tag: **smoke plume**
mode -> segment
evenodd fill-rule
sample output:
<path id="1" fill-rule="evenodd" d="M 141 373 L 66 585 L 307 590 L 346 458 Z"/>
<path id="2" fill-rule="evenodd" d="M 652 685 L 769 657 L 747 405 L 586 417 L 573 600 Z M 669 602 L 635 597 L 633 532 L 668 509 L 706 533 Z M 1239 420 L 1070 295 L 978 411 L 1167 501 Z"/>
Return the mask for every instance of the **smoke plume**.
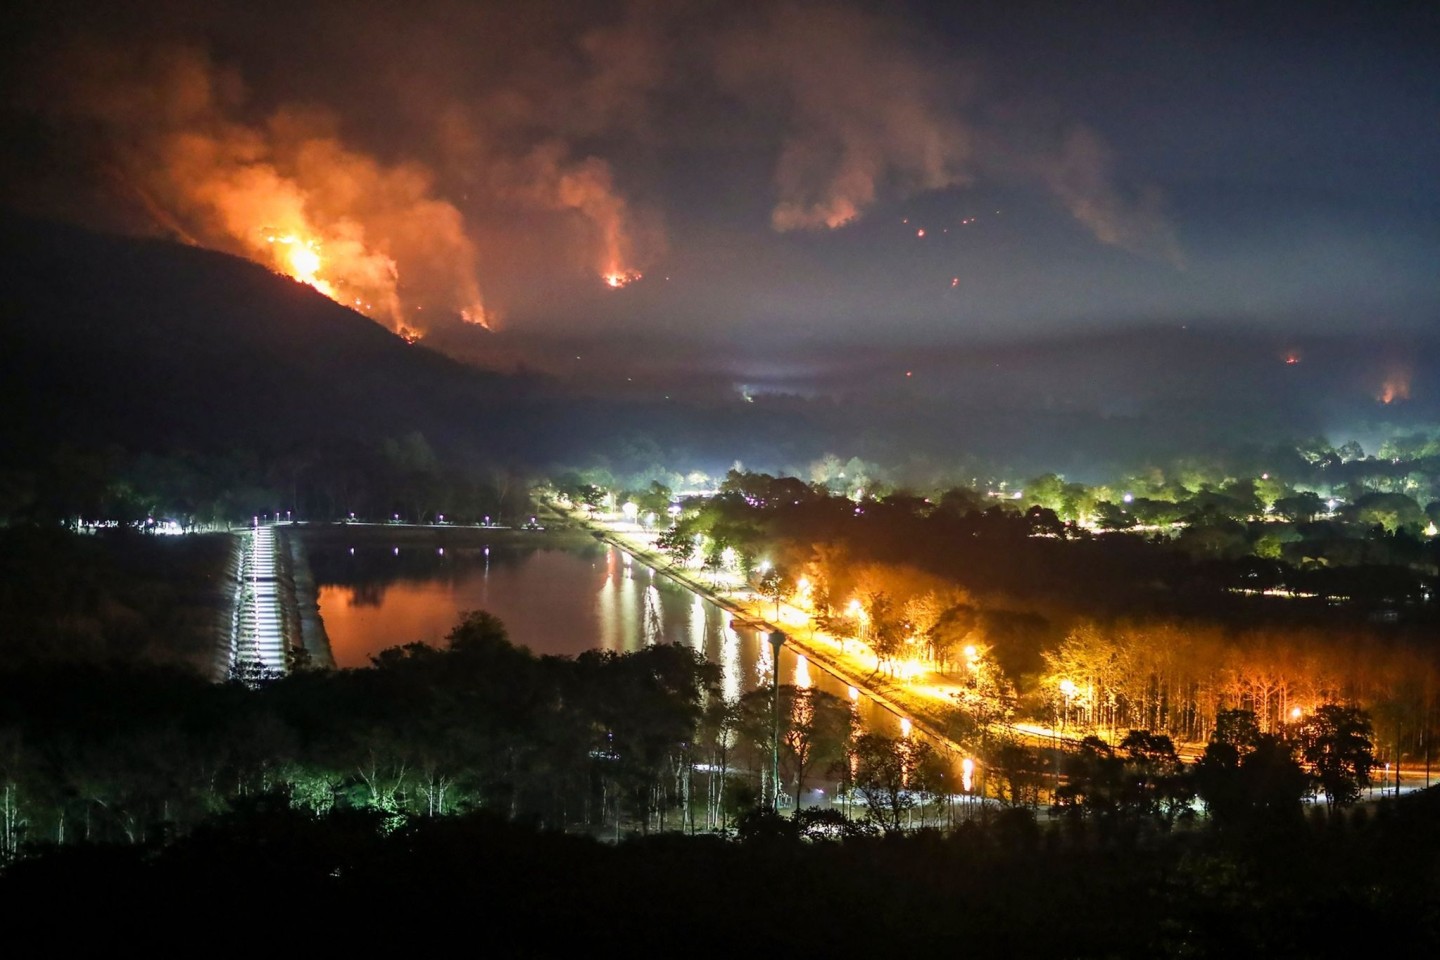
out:
<path id="1" fill-rule="evenodd" d="M 790 0 L 761 6 L 640 1 L 593 5 L 422 0 L 407 6 L 329 2 L 284 6 L 269 17 L 233 0 L 217 0 L 201 11 L 179 0 L 158 0 L 156 10 L 131 16 L 128 32 L 77 17 L 51 37 L 55 16 L 35 20 L 23 109 L 75 156 L 152 230 L 253 258 L 401 331 L 423 332 L 456 315 L 491 327 L 518 302 L 534 311 L 553 279 L 623 286 L 661 262 L 672 246 L 660 214 L 667 203 L 688 214 L 722 196 L 723 215 L 762 219 L 778 234 L 842 229 L 881 204 L 997 178 L 1042 189 L 1102 243 L 1179 264 L 1180 250 L 1155 191 L 1119 183 L 1110 150 L 1096 131 L 1071 125 L 1066 136 L 1003 127 L 981 94 L 982 64 L 935 48 L 900 16 L 876 7 Z"/>
<path id="2" fill-rule="evenodd" d="M 720 56 L 721 77 L 749 97 L 780 93 L 788 122 L 775 172 L 777 200 L 771 215 L 772 226 L 779 231 L 842 227 L 860 217 L 888 188 L 900 195 L 961 185 L 970 180 L 971 133 L 963 121 L 944 104 L 936 77 L 903 45 L 888 22 L 851 10 L 790 5 L 774 9 L 770 20 L 752 31 L 741 30 L 730 37 Z"/>
<path id="3" fill-rule="evenodd" d="M 203 52 L 185 45 L 129 50 L 89 43 L 74 45 L 53 58 L 47 111 L 82 134 L 87 147 L 139 198 L 157 226 L 185 240 L 232 251 L 268 265 L 400 331 L 424 329 L 418 316 L 425 307 L 456 312 L 475 322 L 484 322 L 473 247 L 456 207 L 434 196 L 429 171 L 413 162 L 387 165 L 346 146 L 338 132 L 338 118 L 321 109 L 285 106 L 256 119 L 246 119 L 244 91 L 239 75 L 217 68 Z"/>
<path id="4" fill-rule="evenodd" d="M 1133 200 L 1125 197 L 1114 181 L 1112 152 L 1097 134 L 1087 128 L 1077 127 L 1064 140 L 1058 152 L 1052 157 L 1042 158 L 1038 166 L 1039 176 L 1072 215 L 1100 241 L 1137 254 L 1167 261 L 1177 266 L 1183 265 L 1183 258 L 1173 230 L 1164 215 L 1159 191 L 1144 187 Z"/>

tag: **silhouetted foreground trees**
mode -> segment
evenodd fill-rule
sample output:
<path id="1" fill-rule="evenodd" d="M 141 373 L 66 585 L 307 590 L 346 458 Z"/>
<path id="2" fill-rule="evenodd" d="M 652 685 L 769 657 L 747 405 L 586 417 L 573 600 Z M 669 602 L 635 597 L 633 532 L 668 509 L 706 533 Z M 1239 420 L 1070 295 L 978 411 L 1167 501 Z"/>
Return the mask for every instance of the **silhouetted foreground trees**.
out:
<path id="1" fill-rule="evenodd" d="M 705 703 L 717 698 L 718 669 L 688 648 L 663 644 L 624 656 L 590 651 L 576 658 L 537 657 L 509 642 L 498 620 L 476 612 L 451 631 L 448 650 L 417 644 L 384 651 L 371 668 L 336 672 L 304 671 L 253 690 L 237 685 L 213 686 L 186 672 L 139 666 L 43 665 L 0 674 L 0 855 L 14 854 L 22 844 L 92 841 L 138 842 L 186 831 L 236 798 L 283 788 L 309 810 L 364 809 L 395 817 L 440 815 L 479 807 L 548 827 L 649 829 L 686 826 L 693 746 Z"/>
<path id="2" fill-rule="evenodd" d="M 946 776 L 923 741 L 856 734 L 846 703 L 810 691 L 782 687 L 782 786 L 797 787 L 807 770 L 837 765 L 870 814 L 857 822 L 830 808 L 742 815 L 736 843 L 690 832 L 730 824 L 731 811 L 754 801 L 726 788 L 750 784 L 768 734 L 765 690 L 730 703 L 719 698 L 717 669 L 684 647 L 659 645 L 632 654 L 537 657 L 509 643 L 495 618 L 478 612 L 459 623 L 446 650 L 416 644 L 384 651 L 367 670 L 303 672 L 258 688 L 209 685 L 188 672 L 156 667 L 54 664 L 0 673 L 0 901 L 19 917 L 63 894 L 101 917 L 108 911 L 236 921 L 267 891 L 289 912 L 346 917 L 367 906 L 366 934 L 404 924 L 421 940 L 463 918 L 517 955 L 617 945 L 671 949 L 742 921 L 748 939 L 843 956 L 874 948 L 961 947 L 1004 955 L 1202 956 L 1328 954 L 1366 943 L 1377 928 L 1413 946 L 1435 943 L 1440 915 L 1440 790 L 1368 807 L 1345 807 L 1369 771 L 1368 726 L 1358 710 L 1326 706 L 1291 740 L 1264 733 L 1250 711 L 1223 712 L 1201 762 L 1183 766 L 1165 735 L 1134 731 L 1116 748 L 1093 739 L 1058 772 L 1016 744 L 995 751 L 987 793 L 1003 802 L 969 810 L 949 834 L 900 832 L 941 801 Z M 1039 826 L 1031 809 L 1055 773 L 1064 772 L 1055 825 Z M 1219 830 L 1172 829 L 1191 817 L 1197 795 Z M 1303 806 L 1315 776 L 1336 807 Z"/>
<path id="3" fill-rule="evenodd" d="M 784 821 L 756 820 L 737 843 L 668 833 L 612 845 L 510 822 L 487 813 L 392 821 L 379 812 L 342 809 L 319 815 L 296 805 L 282 792 L 248 796 L 172 845 L 76 846 L 17 864 L 0 876 L 11 935 L 34 923 L 53 944 L 77 935 L 76 925 L 54 923 L 55 904 L 82 904 L 87 930 L 169 936 L 172 926 L 205 923 L 210 931 L 282 936 L 289 947 L 402 933 L 411 947 L 467 939 L 512 956 L 717 954 L 746 948 L 799 956 L 920 955 L 1076 957 L 1364 956 L 1386 942 L 1423 956 L 1440 945 L 1440 876 L 1440 794 L 1434 791 L 1238 842 L 1221 833 L 1183 832 L 1140 844 L 1109 843 L 1063 828 L 1043 830 L 1024 818 L 1005 816 L 953 832 L 821 840 Z"/>

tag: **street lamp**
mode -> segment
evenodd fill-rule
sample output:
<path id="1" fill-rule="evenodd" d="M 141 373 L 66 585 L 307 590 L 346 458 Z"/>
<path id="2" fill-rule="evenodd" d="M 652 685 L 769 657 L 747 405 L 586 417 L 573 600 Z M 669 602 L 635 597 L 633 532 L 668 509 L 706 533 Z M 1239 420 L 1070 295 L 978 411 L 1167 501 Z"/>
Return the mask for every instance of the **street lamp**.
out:
<path id="1" fill-rule="evenodd" d="M 779 700 L 778 687 L 780 650 L 786 638 L 782 631 L 771 631 L 767 637 L 772 647 L 772 787 L 771 811 L 778 813 L 779 775 Z"/>

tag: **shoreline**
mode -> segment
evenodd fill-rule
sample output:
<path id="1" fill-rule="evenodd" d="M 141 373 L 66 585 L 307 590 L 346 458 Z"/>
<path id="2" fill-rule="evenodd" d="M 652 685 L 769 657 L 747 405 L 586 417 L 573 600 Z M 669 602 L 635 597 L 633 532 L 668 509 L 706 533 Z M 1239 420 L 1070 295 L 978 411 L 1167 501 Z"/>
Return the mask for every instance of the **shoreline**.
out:
<path id="1" fill-rule="evenodd" d="M 642 564 L 730 614 L 742 625 L 751 629 L 784 632 L 787 644 L 803 654 L 808 661 L 841 682 L 846 684 L 901 721 L 907 722 L 946 752 L 958 757 L 970 755 L 974 752 L 941 731 L 923 707 L 902 702 L 906 698 L 894 696 L 892 692 L 879 688 L 874 682 L 875 673 L 865 677 L 850 669 L 817 645 L 800 637 L 799 633 L 746 606 L 740 601 L 725 595 L 677 569 L 662 555 L 618 531 L 606 528 L 572 513 L 557 511 L 557 515 L 585 530 L 598 539 L 626 553 Z"/>

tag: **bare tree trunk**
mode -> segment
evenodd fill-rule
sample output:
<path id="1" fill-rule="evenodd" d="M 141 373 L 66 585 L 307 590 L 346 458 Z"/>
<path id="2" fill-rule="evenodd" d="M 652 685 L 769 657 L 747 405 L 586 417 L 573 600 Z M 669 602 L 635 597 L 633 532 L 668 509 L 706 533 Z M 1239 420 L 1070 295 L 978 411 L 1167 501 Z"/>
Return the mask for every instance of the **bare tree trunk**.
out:
<path id="1" fill-rule="evenodd" d="M 8 782 L 4 785 L 3 802 L 0 806 L 0 861 L 12 858 L 18 845 L 18 836 L 19 819 L 15 785 Z"/>

